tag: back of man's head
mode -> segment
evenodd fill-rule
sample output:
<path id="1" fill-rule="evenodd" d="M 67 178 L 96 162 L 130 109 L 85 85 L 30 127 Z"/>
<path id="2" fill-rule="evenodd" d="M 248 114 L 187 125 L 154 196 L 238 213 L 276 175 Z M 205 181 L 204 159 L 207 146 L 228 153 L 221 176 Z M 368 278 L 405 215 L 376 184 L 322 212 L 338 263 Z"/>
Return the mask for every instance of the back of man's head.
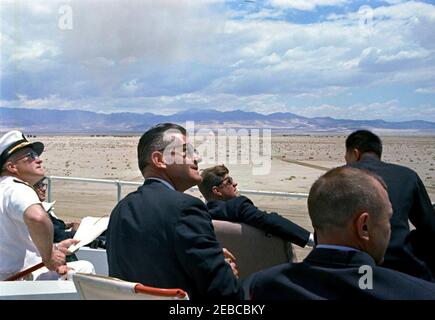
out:
<path id="1" fill-rule="evenodd" d="M 346 140 L 346 151 L 350 151 L 354 149 L 358 149 L 361 154 L 369 152 L 376 154 L 380 159 L 382 155 L 382 142 L 380 138 L 375 134 L 367 130 L 357 130 L 349 135 Z"/>
<path id="2" fill-rule="evenodd" d="M 205 169 L 201 172 L 202 182 L 198 186 L 199 190 L 207 201 L 211 200 L 213 196 L 213 190 L 212 192 L 213 187 L 219 185 L 225 177 L 229 172 L 228 168 L 224 165 L 219 165 Z"/>
<path id="3" fill-rule="evenodd" d="M 375 217 L 385 211 L 385 203 L 375 186 L 377 180 L 385 189 L 386 187 L 382 179 L 367 171 L 346 166 L 342 166 L 331 170 L 319 178 L 312 186 L 309 193 L 308 202 L 308 209 L 311 221 L 315 230 L 324 233 L 334 233 L 340 230 L 344 230 L 355 216 L 363 212 L 367 212 Z"/>
<path id="4" fill-rule="evenodd" d="M 145 168 L 149 165 L 149 161 L 151 156 L 151 153 L 158 150 L 162 150 L 168 146 L 172 142 L 164 137 L 168 132 L 181 133 L 182 135 L 186 135 L 186 130 L 182 127 L 176 124 L 172 123 L 163 123 L 154 126 L 144 133 L 140 139 L 137 149 L 138 155 L 138 162 L 139 170 L 143 173 Z"/>

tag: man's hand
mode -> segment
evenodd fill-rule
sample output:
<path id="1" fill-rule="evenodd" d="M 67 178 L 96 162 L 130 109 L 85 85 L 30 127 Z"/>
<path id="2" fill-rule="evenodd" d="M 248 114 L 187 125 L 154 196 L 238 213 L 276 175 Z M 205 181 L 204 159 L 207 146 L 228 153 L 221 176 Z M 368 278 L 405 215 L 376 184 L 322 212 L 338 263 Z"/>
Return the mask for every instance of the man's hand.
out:
<path id="1" fill-rule="evenodd" d="M 51 260 L 46 261 L 42 260 L 47 268 L 51 271 L 55 271 L 61 274 L 63 274 L 58 272 L 58 270 L 64 271 L 63 270 L 65 269 L 58 269 L 62 266 L 66 265 L 66 255 L 70 255 L 72 253 L 68 251 L 68 248 L 73 244 L 75 244 L 79 242 L 78 240 L 74 239 L 66 239 L 59 243 L 53 244 L 52 253 L 50 259 Z"/>
<path id="2" fill-rule="evenodd" d="M 65 224 L 65 229 L 72 229 L 72 231 L 77 231 L 80 225 L 81 221 L 75 221 L 73 222 L 72 222 Z"/>
<path id="3" fill-rule="evenodd" d="M 51 271 L 57 271 L 57 269 L 61 266 L 66 264 L 66 257 L 65 253 L 60 250 L 58 244 L 54 244 L 52 250 L 51 256 L 49 260 L 43 260 L 45 266 Z"/>
<path id="4" fill-rule="evenodd" d="M 70 255 L 73 253 L 67 250 L 71 245 L 79 243 L 80 241 L 76 239 L 65 239 L 57 244 L 58 249 L 64 253 L 66 255 Z"/>
<path id="5" fill-rule="evenodd" d="M 69 270 L 73 270 L 75 269 L 67 266 L 67 265 L 63 265 L 59 267 L 58 267 L 56 271 L 59 275 L 65 275 Z"/>
<path id="6" fill-rule="evenodd" d="M 235 262 L 236 259 L 234 255 L 229 251 L 225 248 L 223 248 L 223 252 L 225 259 L 226 262 L 230 265 L 234 275 L 237 278 L 239 278 L 239 274 L 236 263 Z"/>

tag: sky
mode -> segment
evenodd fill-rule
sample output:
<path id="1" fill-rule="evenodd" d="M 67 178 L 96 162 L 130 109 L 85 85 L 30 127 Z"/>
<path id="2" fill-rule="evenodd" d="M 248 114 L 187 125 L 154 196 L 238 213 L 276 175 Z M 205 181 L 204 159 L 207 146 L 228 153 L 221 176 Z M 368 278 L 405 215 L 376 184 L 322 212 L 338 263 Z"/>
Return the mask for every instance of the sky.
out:
<path id="1" fill-rule="evenodd" d="M 424 120 L 435 121 L 435 1 L 267 0 L 153 0 L 84 0 L 40 1 L 0 0 L 1 27 L 0 32 L 0 107 L 75 109 L 105 113 L 126 112 L 169 114 L 195 109 L 213 109 L 221 111 L 241 110 L 261 113 L 290 112 L 309 117 L 330 117 L 352 119 L 381 119 L 389 121 Z"/>

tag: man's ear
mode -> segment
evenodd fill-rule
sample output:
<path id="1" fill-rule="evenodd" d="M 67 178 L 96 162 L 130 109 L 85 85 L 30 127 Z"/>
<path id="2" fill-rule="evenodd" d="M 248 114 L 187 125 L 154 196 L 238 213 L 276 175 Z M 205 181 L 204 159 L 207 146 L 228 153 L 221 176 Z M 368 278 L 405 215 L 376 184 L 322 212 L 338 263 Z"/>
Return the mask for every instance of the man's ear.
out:
<path id="1" fill-rule="evenodd" d="M 214 186 L 212 188 L 212 193 L 215 197 L 220 198 L 222 197 L 222 193 L 219 191 L 218 187 Z"/>
<path id="2" fill-rule="evenodd" d="M 167 166 L 166 161 L 165 163 L 163 155 L 162 153 L 158 151 L 155 151 L 151 153 L 151 161 L 155 167 L 160 168 L 166 168 Z"/>
<path id="3" fill-rule="evenodd" d="M 18 171 L 16 166 L 12 161 L 8 161 L 4 166 L 4 171 L 6 171 L 10 173 L 16 174 Z"/>
<path id="4" fill-rule="evenodd" d="M 353 154 L 357 162 L 358 161 L 362 158 L 361 157 L 362 153 L 358 150 L 360 149 L 354 148 L 352 151 Z"/>
<path id="5" fill-rule="evenodd" d="M 369 240 L 369 228 L 368 230 L 369 215 L 367 212 L 363 212 L 356 217 L 354 221 L 354 226 L 357 232 L 358 237 L 361 239 L 365 240 Z"/>

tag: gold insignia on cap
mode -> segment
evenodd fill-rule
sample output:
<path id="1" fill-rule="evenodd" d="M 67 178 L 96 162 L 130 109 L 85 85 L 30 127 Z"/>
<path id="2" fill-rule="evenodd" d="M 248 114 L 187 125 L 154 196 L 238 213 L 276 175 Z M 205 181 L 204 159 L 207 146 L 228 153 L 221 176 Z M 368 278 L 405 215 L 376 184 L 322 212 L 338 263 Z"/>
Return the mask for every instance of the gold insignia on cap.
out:
<path id="1" fill-rule="evenodd" d="M 14 147 L 8 151 L 8 154 L 12 154 L 15 150 L 19 149 L 31 144 L 30 142 L 26 141 L 23 142 Z"/>

